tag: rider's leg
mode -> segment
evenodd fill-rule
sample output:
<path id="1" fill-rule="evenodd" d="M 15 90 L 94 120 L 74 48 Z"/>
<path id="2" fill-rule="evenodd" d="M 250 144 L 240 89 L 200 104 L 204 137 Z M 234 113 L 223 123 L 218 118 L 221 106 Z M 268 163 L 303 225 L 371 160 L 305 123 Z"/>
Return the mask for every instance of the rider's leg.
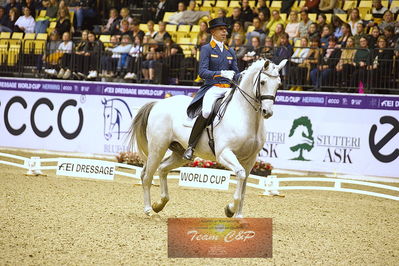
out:
<path id="1" fill-rule="evenodd" d="M 202 110 L 202 115 L 199 115 L 197 119 L 194 124 L 189 140 L 189 144 L 187 149 L 183 155 L 183 158 L 187 160 L 192 160 L 194 154 L 194 150 L 201 136 L 203 131 L 207 125 L 207 120 L 212 111 L 212 108 L 215 101 L 226 93 L 231 88 L 220 88 L 214 86 L 207 91 L 204 96 Z"/>

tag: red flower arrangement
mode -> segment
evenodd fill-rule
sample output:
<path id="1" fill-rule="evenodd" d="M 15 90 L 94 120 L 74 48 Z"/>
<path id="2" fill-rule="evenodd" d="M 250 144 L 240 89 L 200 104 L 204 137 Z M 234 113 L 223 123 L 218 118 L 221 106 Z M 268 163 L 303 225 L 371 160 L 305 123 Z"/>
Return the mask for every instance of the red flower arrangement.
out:
<path id="1" fill-rule="evenodd" d="M 115 157 L 119 163 L 124 163 L 142 167 L 144 163 L 141 159 L 137 153 L 129 152 L 122 152 Z M 192 167 L 211 168 L 216 169 L 229 170 L 221 164 L 217 162 L 207 160 L 197 159 L 195 161 L 187 163 L 184 167 Z M 261 161 L 256 161 L 254 166 L 252 170 L 251 169 L 251 174 L 262 176 L 266 176 L 271 174 L 273 167 L 270 163 L 268 163 Z"/>

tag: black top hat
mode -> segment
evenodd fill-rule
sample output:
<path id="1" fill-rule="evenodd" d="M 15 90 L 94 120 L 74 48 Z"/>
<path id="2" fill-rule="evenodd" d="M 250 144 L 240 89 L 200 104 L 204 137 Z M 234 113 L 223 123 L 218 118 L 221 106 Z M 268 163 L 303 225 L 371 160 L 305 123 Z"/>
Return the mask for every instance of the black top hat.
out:
<path id="1" fill-rule="evenodd" d="M 221 26 L 227 27 L 229 26 L 226 22 L 225 18 L 216 18 L 210 21 L 209 22 L 209 26 L 207 30 L 208 34 L 209 33 L 211 29 Z"/>

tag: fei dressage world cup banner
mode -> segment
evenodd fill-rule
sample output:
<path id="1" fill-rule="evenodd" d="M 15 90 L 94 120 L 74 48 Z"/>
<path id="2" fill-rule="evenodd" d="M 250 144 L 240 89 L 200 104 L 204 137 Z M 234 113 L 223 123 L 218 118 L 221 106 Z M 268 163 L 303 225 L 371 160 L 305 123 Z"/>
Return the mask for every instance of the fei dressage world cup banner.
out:
<path id="1" fill-rule="evenodd" d="M 274 115 L 266 121 L 267 140 L 259 158 L 271 163 L 275 168 L 390 177 L 399 179 L 399 97 L 395 96 L 292 92 L 279 91 L 274 108 Z M 0 146 L 5 147 L 112 155 L 128 150 L 127 132 L 138 109 L 147 102 L 181 94 L 192 96 L 199 88 L 178 86 L 106 83 L 98 82 L 85 82 L 0 78 Z"/>

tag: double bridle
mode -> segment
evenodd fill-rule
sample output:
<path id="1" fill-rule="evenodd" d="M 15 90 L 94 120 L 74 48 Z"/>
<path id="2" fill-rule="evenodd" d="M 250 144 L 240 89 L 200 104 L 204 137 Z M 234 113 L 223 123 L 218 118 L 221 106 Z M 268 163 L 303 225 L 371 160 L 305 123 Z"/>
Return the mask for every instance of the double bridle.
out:
<path id="1" fill-rule="evenodd" d="M 275 95 L 262 95 L 260 91 L 261 81 L 260 83 L 260 78 L 262 73 L 270 77 L 278 77 L 278 75 L 272 75 L 262 70 L 260 70 L 258 74 L 254 83 L 254 86 L 256 86 L 256 92 L 255 97 L 252 96 L 240 88 L 239 84 L 232 80 L 231 81 L 242 95 L 243 95 L 244 99 L 249 103 L 256 112 L 259 112 L 261 109 L 261 105 L 263 100 L 272 100 L 274 104 L 275 100 Z"/>

